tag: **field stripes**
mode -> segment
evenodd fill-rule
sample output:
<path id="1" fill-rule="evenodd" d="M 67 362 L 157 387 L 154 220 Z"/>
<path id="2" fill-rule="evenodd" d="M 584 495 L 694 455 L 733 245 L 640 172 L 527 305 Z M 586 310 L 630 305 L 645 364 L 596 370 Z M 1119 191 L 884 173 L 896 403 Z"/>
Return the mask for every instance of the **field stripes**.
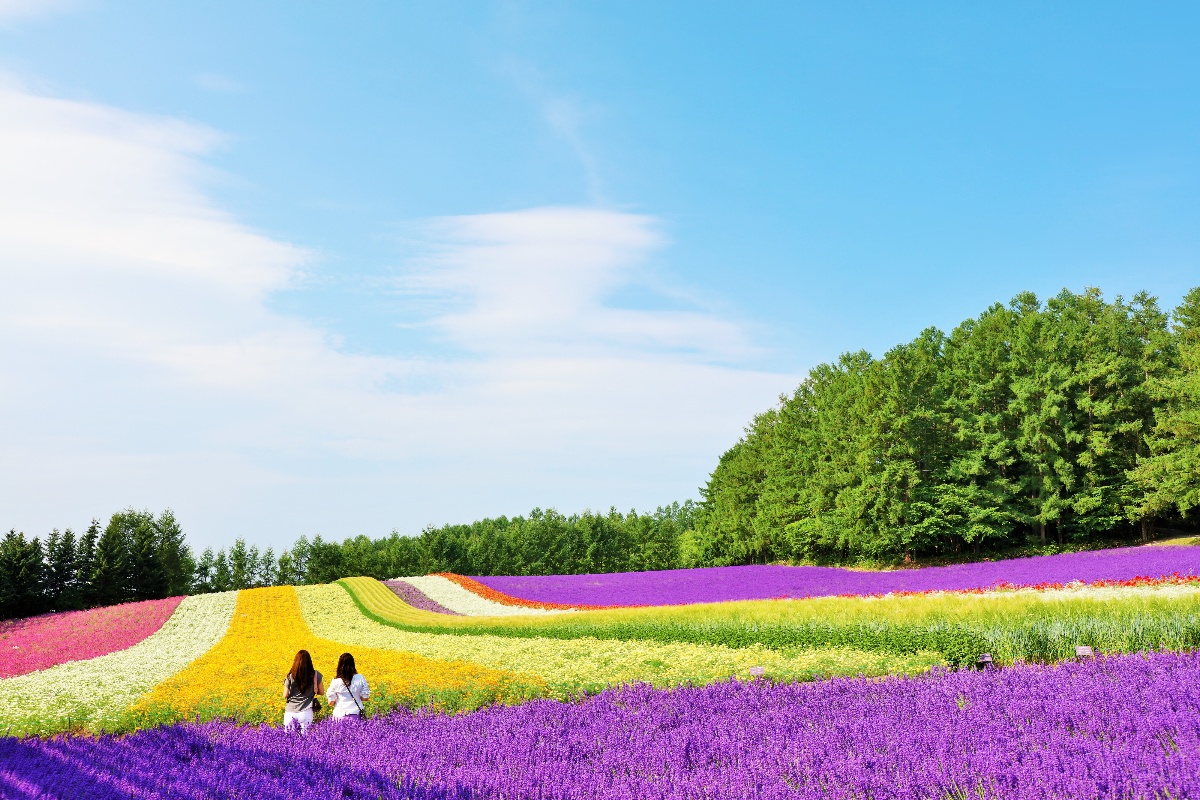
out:
<path id="1" fill-rule="evenodd" d="M 1153 587 L 1108 587 L 1036 592 L 948 593 L 875 597 L 830 597 L 801 600 L 750 601 L 581 612 L 540 617 L 475 618 L 447 616 L 414 610 L 373 579 L 355 578 L 340 581 L 374 620 L 410 631 L 530 638 L 629 640 L 722 645 L 738 648 L 759 645 L 786 653 L 802 649 L 841 648 L 897 654 L 937 652 L 953 665 L 972 666 L 981 653 L 990 653 L 998 663 L 1071 659 L 1078 645 L 1092 646 L 1096 651 L 1119 652 L 1200 647 L 1200 591 L 1192 585 Z"/>
<path id="2" fill-rule="evenodd" d="M 510 605 L 479 595 L 444 575 L 429 575 L 417 577 L 401 577 L 393 580 L 407 584 L 423 594 L 426 598 L 458 615 L 478 617 L 528 616 L 566 613 L 560 609 L 549 609 L 524 605 Z"/>
<path id="3" fill-rule="evenodd" d="M 344 642 L 315 635 L 304 620 L 294 586 L 242 590 L 239 594 L 233 620 L 223 638 L 213 648 L 177 674 L 162 682 L 133 706 L 127 720 L 131 729 L 189 719 L 235 719 L 242 722 L 279 724 L 281 720 L 283 678 L 297 649 L 308 649 L 318 670 L 332 681 L 339 654 L 350 649 Z M 367 702 L 367 713 L 399 706 L 428 706 L 458 710 L 543 695 L 546 687 L 537 679 L 508 671 L 460 662 L 451 663 L 406 652 L 365 647 L 352 648 L 359 671 L 370 679 L 373 697 Z"/>
<path id="4" fill-rule="evenodd" d="M 453 573 L 435 573 L 439 577 L 443 577 L 457 584 L 468 591 L 478 596 L 506 606 L 565 611 L 596 610 L 606 608 L 622 607 L 617 605 L 570 605 L 558 603 L 525 599 L 496 590 L 473 578 Z"/>
<path id="5" fill-rule="evenodd" d="M 0 730 L 14 735 L 41 734 L 80 729 L 95 731 L 115 728 L 129 706 L 161 681 L 175 674 L 209 650 L 222 638 L 230 624 L 236 601 L 236 592 L 187 597 L 158 631 L 127 649 L 86 660 L 65 663 L 42 671 L 0 680 Z"/>
<path id="6" fill-rule="evenodd" d="M 335 637 L 349 645 L 408 651 L 433 659 L 460 660 L 535 675 L 546 681 L 551 696 L 562 698 L 629 683 L 649 683 L 660 688 L 684 684 L 703 685 L 735 676 L 744 679 L 752 677 L 751 669 L 757 667 L 773 680 L 809 680 L 840 675 L 882 675 L 897 672 L 918 673 L 943 663 L 938 656 L 928 653 L 899 656 L 840 648 L 812 649 L 785 654 L 762 647 L 730 648 L 722 646 L 638 641 L 602 641 L 590 638 L 568 640 L 487 636 L 468 636 L 407 632 L 375 622 L 362 614 L 352 599 L 339 585 L 297 587 L 304 618 L 317 636 Z"/>
<path id="7" fill-rule="evenodd" d="M 179 596 L 157 600 L 150 600 L 84 610 L 56 613 L 0 623 L 0 678 L 7 678 L 49 668 L 64 663 L 89 659 L 126 649 L 145 639 L 160 629 L 185 598 Z"/>

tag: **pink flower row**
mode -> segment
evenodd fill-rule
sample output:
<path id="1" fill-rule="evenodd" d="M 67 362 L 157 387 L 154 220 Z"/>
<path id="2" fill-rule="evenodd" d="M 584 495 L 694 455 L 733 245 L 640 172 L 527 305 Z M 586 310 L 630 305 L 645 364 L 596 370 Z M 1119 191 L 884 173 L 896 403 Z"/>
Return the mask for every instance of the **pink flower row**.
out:
<path id="1" fill-rule="evenodd" d="M 0 679 L 32 672 L 68 662 L 93 658 L 130 647 L 158 631 L 182 601 L 183 597 L 137 602 L 82 611 L 62 612 L 0 623 Z"/>

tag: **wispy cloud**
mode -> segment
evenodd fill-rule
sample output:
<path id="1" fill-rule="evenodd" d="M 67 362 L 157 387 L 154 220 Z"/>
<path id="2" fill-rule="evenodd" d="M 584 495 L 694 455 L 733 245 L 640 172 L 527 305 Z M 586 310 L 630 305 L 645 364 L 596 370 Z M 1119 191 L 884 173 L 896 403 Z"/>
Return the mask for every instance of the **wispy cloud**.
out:
<path id="1" fill-rule="evenodd" d="M 210 92 L 228 94 L 237 94 L 245 91 L 245 86 L 240 82 L 228 76 L 219 73 L 205 72 L 193 76 L 193 82 L 197 87 Z"/>
<path id="2" fill-rule="evenodd" d="M 0 0 L 0 25 L 8 22 L 52 15 L 79 6 L 79 0 Z"/>
<path id="3" fill-rule="evenodd" d="M 641 273 L 647 255 L 666 244 L 652 217 L 594 208 L 560 207 L 442 219 L 427 226 L 434 253 L 397 282 L 402 291 L 421 294 L 446 306 L 426 324 L 450 342 L 472 352 L 523 355 L 575 353 L 648 357 L 670 353 L 691 353 L 702 361 L 742 360 L 755 350 L 738 325 L 705 313 L 664 310 L 625 309 L 610 305 L 611 294 L 633 283 L 646 283 Z"/>
<path id="4" fill-rule="evenodd" d="M 310 268 L 312 253 L 247 228 L 207 197 L 205 155 L 223 139 L 207 128 L 44 96 L 10 85 L 0 92 L 0 411 L 10 425 L 0 441 L 0 523 L 38 532 L 127 504 L 175 507 L 201 541 L 225 541 L 241 533 L 278 545 L 305 531 L 341 535 L 524 510 L 534 505 L 638 505 L 688 496 L 751 414 L 792 383 L 792 377 L 737 368 L 752 346 L 738 324 L 701 311 L 630 309 L 613 304 L 612 292 L 639 280 L 647 257 L 667 244 L 654 218 L 592 208 L 550 208 L 434 220 L 419 226 L 425 251 L 391 287 L 414 303 L 398 324 L 415 326 L 440 345 L 412 355 L 355 355 L 339 349 L 336 332 L 272 311 L 268 300 Z"/>
<path id="5" fill-rule="evenodd" d="M 593 204 L 605 204 L 607 200 L 603 178 L 594 149 L 585 132 L 589 121 L 599 113 L 598 109 L 587 103 L 578 95 L 553 89 L 541 71 L 528 62 L 510 58 L 503 62 L 502 72 L 533 104 L 546 127 L 565 144 L 579 164 L 585 183 L 588 197 Z"/>

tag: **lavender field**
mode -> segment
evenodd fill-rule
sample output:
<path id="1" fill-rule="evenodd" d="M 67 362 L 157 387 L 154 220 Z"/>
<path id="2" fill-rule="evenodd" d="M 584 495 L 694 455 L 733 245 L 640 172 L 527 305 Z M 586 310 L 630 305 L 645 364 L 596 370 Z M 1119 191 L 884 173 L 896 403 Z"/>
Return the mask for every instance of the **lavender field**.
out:
<path id="1" fill-rule="evenodd" d="M 797 598 L 849 594 L 868 594 L 911 591 L 986 589 L 1002 583 L 1025 585 L 1159 578 L 1175 574 L 1200 576 L 1200 547 L 1139 547 L 896 571 L 864 571 L 827 567 L 751 565 L 633 573 L 533 576 L 478 577 L 474 578 L 492 589 L 520 598 L 542 602 L 589 605 L 661 605 L 790 597 Z"/>
<path id="2" fill-rule="evenodd" d="M 918 678 L 842 679 L 813 684 L 729 683 L 665 691 L 630 686 L 575 703 L 540 701 L 457 716 L 399 713 L 370 721 L 319 725 L 307 734 L 221 723 L 165 727 L 116 738 L 0 739 L 0 795 L 18 800 L 66 797 L 121 798 L 550 798 L 959 798 L 1194 797 L 1200 794 L 1200 655 L 1163 653 L 1105 658 L 1081 663 L 934 674 Z"/>

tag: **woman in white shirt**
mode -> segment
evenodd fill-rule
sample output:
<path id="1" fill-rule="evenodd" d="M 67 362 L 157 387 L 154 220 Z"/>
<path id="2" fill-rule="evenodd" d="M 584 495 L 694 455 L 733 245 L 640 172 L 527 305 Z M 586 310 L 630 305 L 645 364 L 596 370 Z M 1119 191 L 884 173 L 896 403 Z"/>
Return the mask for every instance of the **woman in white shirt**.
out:
<path id="1" fill-rule="evenodd" d="M 354 658 L 350 653 L 343 653 L 339 659 L 336 673 L 337 677 L 330 683 L 326 694 L 327 700 L 331 703 L 332 717 L 338 719 L 349 717 L 360 717 L 363 712 L 363 702 L 371 696 L 367 682 L 363 676 L 357 673 Z"/>

